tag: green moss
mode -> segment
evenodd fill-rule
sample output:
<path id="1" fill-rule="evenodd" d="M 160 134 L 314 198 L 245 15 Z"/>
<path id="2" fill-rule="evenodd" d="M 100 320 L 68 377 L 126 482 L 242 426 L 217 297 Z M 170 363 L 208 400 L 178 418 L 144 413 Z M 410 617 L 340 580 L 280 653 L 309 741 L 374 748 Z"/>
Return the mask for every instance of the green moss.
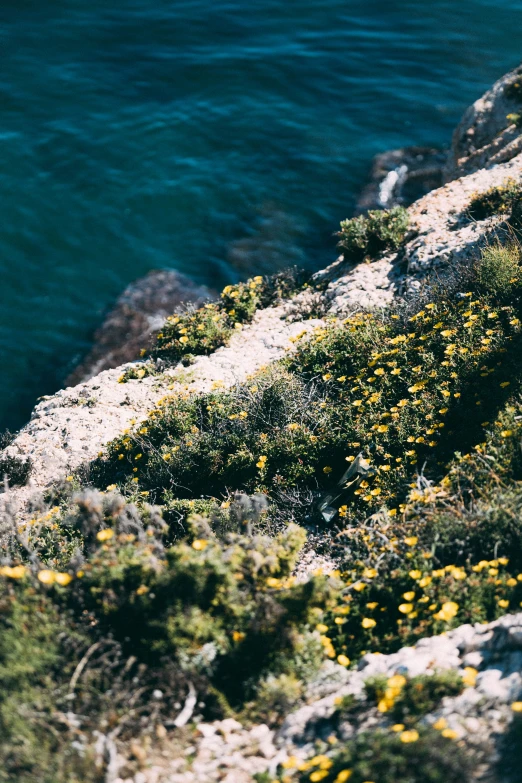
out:
<path id="1" fill-rule="evenodd" d="M 389 210 L 377 210 L 368 212 L 368 216 L 361 216 L 347 220 L 341 222 L 341 229 L 336 236 L 340 237 L 338 244 L 346 259 L 355 262 L 360 261 L 367 257 L 374 258 L 379 253 L 390 250 L 397 250 L 404 240 L 409 224 L 409 218 L 407 210 L 401 207 L 395 207 Z"/>

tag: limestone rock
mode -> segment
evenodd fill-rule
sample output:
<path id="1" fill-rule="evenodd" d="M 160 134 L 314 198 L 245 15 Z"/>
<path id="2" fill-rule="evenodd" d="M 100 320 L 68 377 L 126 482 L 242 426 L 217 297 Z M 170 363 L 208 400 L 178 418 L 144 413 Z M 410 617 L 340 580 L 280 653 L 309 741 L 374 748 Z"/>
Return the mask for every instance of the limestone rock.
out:
<path id="1" fill-rule="evenodd" d="M 501 78 L 480 98 L 468 108 L 454 133 L 452 147 L 444 173 L 445 180 L 449 181 L 487 167 L 511 160 L 522 151 L 522 130 L 507 119 L 508 115 L 522 112 L 522 90 L 515 95 L 512 86 L 522 81 L 522 64 Z"/>

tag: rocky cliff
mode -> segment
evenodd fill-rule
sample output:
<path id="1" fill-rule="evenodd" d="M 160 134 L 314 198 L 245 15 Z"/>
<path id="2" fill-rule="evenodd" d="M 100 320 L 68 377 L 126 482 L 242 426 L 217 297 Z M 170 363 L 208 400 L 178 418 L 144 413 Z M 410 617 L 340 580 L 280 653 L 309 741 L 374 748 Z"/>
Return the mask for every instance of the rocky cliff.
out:
<path id="1" fill-rule="evenodd" d="M 29 422 L 0 456 L 8 478 L 10 465 L 30 464 L 30 472 L 24 486 L 6 486 L 0 498 L 5 556 L 0 570 L 10 597 L 0 600 L 15 603 L 20 578 L 33 578 L 35 586 L 46 588 L 45 600 L 50 600 L 51 590 L 63 591 L 94 574 L 103 560 L 108 574 L 119 556 L 111 548 L 117 539 L 123 549 L 127 539 L 144 547 L 135 555 L 134 570 L 146 550 L 149 560 L 125 605 L 125 622 L 147 625 L 147 615 L 155 611 L 152 598 L 164 588 L 145 574 L 162 572 L 163 563 L 211 552 L 213 545 L 207 544 L 221 524 L 235 535 L 234 518 L 243 534 L 252 535 L 264 513 L 263 501 L 257 509 L 247 497 L 261 486 L 279 509 L 272 514 L 270 536 L 282 535 L 281 524 L 291 519 L 309 527 L 309 541 L 287 575 L 275 563 L 283 554 L 268 547 L 248 578 L 255 582 L 267 562 L 268 586 L 278 590 L 300 590 L 299 600 L 318 619 L 317 645 L 326 652 L 326 661 L 306 677 L 308 662 L 290 673 L 270 659 L 280 675 L 271 692 L 271 679 L 264 667 L 261 691 L 250 686 L 246 698 L 230 682 L 231 672 L 224 676 L 217 664 L 208 664 L 210 686 L 204 685 L 203 668 L 185 677 L 182 688 L 178 682 L 186 656 L 203 657 L 212 637 L 213 657 L 222 643 L 206 631 L 178 653 L 179 672 L 170 671 L 168 688 L 162 682 L 154 655 L 170 648 L 155 626 L 147 632 L 158 637 L 155 654 L 141 638 L 121 666 L 108 649 L 117 642 L 124 650 L 132 631 L 117 626 L 122 604 L 114 597 L 125 591 L 117 575 L 93 583 L 91 592 L 73 593 L 71 599 L 58 595 L 57 603 L 78 618 L 83 611 L 95 628 L 106 628 L 104 636 L 87 636 L 90 643 L 68 642 L 72 650 L 77 643 L 76 658 L 72 653 L 66 699 L 52 713 L 68 743 L 53 752 L 65 755 L 79 753 L 86 770 L 80 779 L 144 783 L 235 782 L 270 781 L 348 781 L 378 780 L 370 757 L 382 755 L 382 780 L 439 780 L 443 778 L 509 781 L 520 780 L 515 748 L 522 734 L 517 718 L 522 709 L 522 616 L 515 611 L 519 603 L 501 591 L 518 590 L 522 574 L 502 572 L 511 557 L 514 569 L 521 556 L 518 532 L 521 505 L 513 500 L 519 481 L 519 467 L 511 468 L 520 450 L 517 403 L 520 379 L 517 359 L 504 359 L 518 339 L 518 294 L 516 290 L 520 227 L 517 216 L 522 200 L 522 67 L 507 75 L 467 111 L 455 133 L 445 169 L 445 184 L 417 200 L 408 210 L 404 231 L 381 239 L 383 247 L 374 254 L 360 237 L 368 228 L 368 223 L 350 223 L 345 230 L 343 255 L 303 284 L 268 295 L 268 286 L 256 279 L 245 287 L 223 292 L 222 303 L 201 308 L 202 315 L 182 312 L 169 320 L 160 334 L 157 350 L 140 360 L 102 371 L 88 380 L 39 401 Z M 359 391 L 351 402 L 354 418 L 373 401 L 377 407 L 387 391 L 370 391 L 387 374 L 398 376 L 419 372 L 419 386 L 413 374 L 408 390 L 418 411 L 426 411 L 426 422 L 434 421 L 430 437 L 420 432 L 405 437 L 403 451 L 391 440 L 384 445 L 372 435 L 366 452 L 361 442 L 361 428 L 345 447 L 349 453 L 336 486 L 320 483 L 334 470 L 329 463 L 320 468 L 320 477 L 307 484 L 297 468 L 288 481 L 286 461 L 269 483 L 266 471 L 272 457 L 269 448 L 271 418 L 279 403 L 276 396 L 264 412 L 265 420 L 259 442 L 262 455 L 251 449 L 248 430 L 238 436 L 244 447 L 231 452 L 234 435 L 225 428 L 256 417 L 262 403 L 253 402 L 260 389 L 273 389 L 272 366 L 275 372 L 298 374 L 308 384 L 284 425 L 278 424 L 274 440 L 282 428 L 296 438 L 300 430 L 310 432 L 311 444 L 327 439 L 336 419 L 321 420 L 335 396 L 329 387 L 320 384 L 352 382 Z M 320 619 L 320 611 L 330 611 L 332 627 L 341 632 L 348 614 L 355 615 L 358 597 L 366 589 L 369 598 L 388 555 L 391 559 L 387 578 L 398 592 L 399 632 L 403 621 L 411 630 L 403 635 L 409 646 L 401 647 L 391 631 L 380 639 L 386 654 L 380 654 L 378 637 L 369 637 L 372 653 L 359 648 L 353 635 L 334 639 L 327 621 Z M 368 379 L 368 391 L 363 391 L 363 372 L 336 376 L 327 368 L 339 361 L 334 344 L 319 360 L 309 346 L 330 344 L 330 333 L 344 325 L 353 332 L 371 322 L 366 341 L 374 340 L 368 366 L 373 367 L 380 362 L 379 341 L 388 346 L 389 362 L 378 367 Z M 114 706 L 114 715 L 104 707 L 103 720 L 89 724 L 74 699 L 82 677 L 103 649 L 100 666 L 108 665 L 125 694 L 125 709 Z M 493 434 L 474 436 L 475 419 L 460 440 L 448 436 L 467 424 L 463 406 L 458 407 L 461 395 L 487 384 L 495 371 L 499 375 L 498 391 L 468 404 L 487 408 L 493 419 L 480 425 L 499 424 Z M 445 561 L 438 548 L 448 526 L 427 535 L 424 551 L 414 552 L 423 531 L 445 514 L 463 520 L 462 546 L 453 552 L 448 538 L 444 552 L 451 550 L 455 560 Z M 410 465 L 410 495 L 389 490 L 369 464 L 380 454 L 398 464 Z M 133 671 L 140 657 L 156 673 L 146 685 L 147 707 L 142 707 L 142 729 L 135 714 L 141 695 L 128 684 L 123 687 L 127 671 Z M 408 340 L 425 341 L 433 355 L 425 379 L 410 355 L 403 369 L 397 353 Z M 368 431 L 385 435 L 408 403 L 405 397 L 384 412 L 369 418 Z M 483 356 L 473 364 L 450 366 L 447 379 L 433 393 L 441 394 L 441 402 L 430 404 L 430 377 L 435 378 L 440 364 L 449 365 L 462 350 L 462 363 L 467 355 Z M 246 465 L 249 459 L 256 461 L 257 479 L 232 486 L 226 476 L 232 461 Z M 210 460 L 190 450 L 206 426 L 227 444 L 216 446 Z M 445 464 L 449 478 L 430 479 L 430 455 L 420 464 L 416 451 L 427 445 L 442 451 L 438 465 Z M 329 599 L 311 598 L 313 580 L 344 579 L 340 604 L 332 582 Z M 509 532 L 497 533 L 494 499 L 484 508 L 479 502 L 500 496 L 510 515 Z M 312 655 L 296 642 L 297 626 L 276 633 L 293 639 L 279 654 L 297 659 Z M 39 779 L 27 760 L 11 762 L 16 755 L 4 746 L 2 751 L 21 780 Z M 373 599 L 360 609 L 362 628 L 371 633 L 377 622 L 372 615 L 384 593 Z M 467 596 L 464 584 L 472 584 L 467 624 L 459 625 L 459 590 Z M 231 539 L 226 539 L 226 562 L 235 561 L 235 580 L 247 579 Z M 15 745 L 29 742 L 24 728 L 13 728 L 4 713 L 15 710 L 10 702 L 0 720 L 8 725 Z M 441 320 L 419 337 L 412 325 L 430 318 L 431 313 L 442 312 Z M 282 443 L 296 464 L 306 463 L 304 441 L 291 446 Z M 221 406 L 227 413 L 214 431 L 203 420 L 207 413 Z M 175 546 L 189 548 L 171 555 L 173 518 L 185 530 L 189 543 L 174 535 Z M 419 622 L 416 601 L 431 603 L 434 620 Z M 160 469 L 149 467 L 141 479 L 141 465 L 146 462 L 172 471 L 160 486 L 154 483 Z M 160 542 L 162 521 L 153 503 L 161 505 L 172 533 Z M 204 335 L 191 354 L 183 347 L 192 339 L 191 329 Z M 487 551 L 488 519 L 497 538 L 487 558 L 480 553 Z M 224 628 L 233 635 L 233 644 L 242 644 L 250 631 Z M 474 477 L 496 462 L 485 484 L 475 487 Z M 441 578 L 454 580 L 435 595 L 427 591 Z M 142 597 L 150 596 L 151 603 L 136 615 L 133 607 Z M 9 665 L 9 656 L 0 643 L 0 673 Z M 179 618 L 168 616 L 169 640 L 175 635 Z M 207 566 L 222 578 L 225 566 L 217 566 L 208 554 Z M 112 688 L 93 680 L 87 688 L 103 690 L 105 699 Z M 453 417 L 437 442 L 436 426 L 443 428 L 446 410 Z M 354 529 L 365 529 L 368 538 L 353 544 Z M 274 598 L 268 613 L 289 611 Z M 453 308 L 470 302 L 464 318 L 453 314 Z M 484 319 L 484 333 L 473 342 L 472 331 Z M 380 537 L 379 550 L 367 551 L 367 540 Z M 455 760 L 444 766 L 448 752 L 442 742 L 455 749 Z M 334 521 L 322 536 L 316 520 Z M 200 514 L 195 523 L 186 516 L 186 505 Z M 37 701 L 28 695 L 25 722 Z M 462 375 L 462 391 L 454 391 L 451 382 Z M 501 248 L 503 255 L 488 261 L 490 249 Z M 176 450 L 182 449 L 187 467 L 176 462 Z M 439 357 L 436 346 L 446 331 L 447 340 Z M 167 704 L 162 701 L 169 686 L 176 695 Z M 486 524 L 486 532 L 477 544 L 476 528 Z M 204 400 L 204 407 L 195 414 L 192 400 Z M 227 623 L 240 622 L 238 611 L 227 616 Z M 504 446 L 512 441 L 508 470 Z M 428 570 L 416 566 L 417 558 L 431 564 Z M 78 505 L 80 517 L 70 513 L 70 503 Z M 48 672 L 37 676 L 55 682 L 59 680 Z M 245 677 L 235 657 L 236 678 Z M 170 589 L 187 589 L 188 581 L 180 582 Z M 207 472 L 198 484 L 193 475 L 199 471 Z M 496 326 L 505 315 L 507 332 Z M 86 710 L 96 711 L 97 705 L 86 700 Z M 282 397 L 294 393 L 294 379 Z M 133 512 L 121 511 L 124 505 L 132 501 Z M 332 465 L 339 447 L 331 445 Z M 360 505 L 362 496 L 367 501 L 368 515 Z M 233 508 L 235 518 L 219 516 Z M 421 707 L 415 693 L 426 693 Z M 261 693 L 270 707 L 260 708 Z M 473 467 L 471 479 L 465 471 L 467 463 Z M 17 642 L 23 655 L 24 635 Z M 411 433 L 416 425 L 412 406 Z M 116 499 L 110 494 L 117 490 L 124 494 Z M 208 348 L 210 328 L 214 349 Z M 407 570 L 397 577 L 404 560 Z M 27 603 L 34 601 L 34 585 L 30 594 Z M 218 463 L 223 479 L 218 487 Z M 201 698 L 205 688 L 214 695 Z M 492 342 L 497 353 L 488 355 Z M 344 401 L 343 390 L 334 399 Z M 389 463 L 378 468 L 390 472 Z M 300 480 L 307 489 L 297 491 Z M 292 543 L 277 544 L 291 550 Z M 115 700 L 121 693 L 114 684 Z M 366 349 L 364 340 L 360 345 L 361 355 Z M 200 623 L 206 610 L 201 604 Z M 10 620 L 10 634 L 17 623 Z M 197 560 L 191 568 L 203 568 Z M 393 331 L 399 322 L 404 330 Z M 505 391 L 515 396 L 501 398 Z M 392 526 L 400 516 L 400 527 Z M 74 535 L 81 528 L 81 540 Z M 192 613 L 188 625 L 196 622 Z M 397 766 L 385 759 L 395 758 Z M 98 596 L 106 596 L 98 606 Z M 228 660 L 223 652 L 223 667 Z M 61 530 L 59 538 L 52 530 Z"/>

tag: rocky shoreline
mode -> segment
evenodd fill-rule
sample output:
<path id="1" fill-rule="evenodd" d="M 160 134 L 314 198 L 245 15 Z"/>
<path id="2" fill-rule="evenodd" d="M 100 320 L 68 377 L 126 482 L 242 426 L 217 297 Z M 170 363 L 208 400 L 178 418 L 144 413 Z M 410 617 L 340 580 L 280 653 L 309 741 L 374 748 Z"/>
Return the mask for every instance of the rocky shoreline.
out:
<path id="1" fill-rule="evenodd" d="M 166 396 L 186 398 L 212 390 L 229 388 L 295 351 L 301 336 L 321 330 L 330 318 L 377 311 L 393 302 L 419 297 L 429 280 L 445 278 L 457 266 L 472 259 L 506 230 L 501 214 L 472 221 L 467 210 L 472 199 L 512 180 L 522 184 L 522 136 L 516 115 L 522 104 L 515 90 L 522 67 L 505 76 L 464 114 L 447 157 L 436 151 L 417 148 L 381 155 L 374 165 L 374 181 L 361 198 L 359 210 L 409 203 L 409 230 L 399 250 L 382 253 L 375 261 L 356 263 L 342 256 L 314 276 L 312 285 L 276 305 L 259 309 L 251 321 L 234 330 L 229 342 L 208 355 L 195 356 L 189 366 L 178 365 L 126 380 L 124 371 L 143 366 L 137 354 L 167 315 L 188 299 L 200 305 L 212 293 L 170 272 L 156 272 L 126 290 L 98 333 L 95 348 L 70 377 L 71 386 L 38 402 L 29 421 L 1 456 L 31 461 L 31 473 L 27 486 L 8 488 L 0 497 L 2 527 L 31 519 L 39 497 L 101 454 L 108 443 L 159 408 Z M 101 734 L 97 751 L 106 783 L 244 783 L 299 780 L 293 773 L 313 754 L 316 744 L 339 744 L 369 728 L 390 727 L 390 719 L 364 696 L 364 684 L 371 676 L 414 677 L 448 670 L 468 678 L 461 694 L 443 698 L 439 706 L 423 715 L 423 726 L 437 726 L 480 758 L 474 780 L 509 782 L 516 779 L 509 768 L 499 771 L 512 726 L 513 705 L 522 701 L 522 614 L 509 614 L 491 623 L 462 626 L 440 636 L 428 637 L 391 655 L 365 654 L 354 671 L 330 660 L 307 686 L 300 705 L 276 726 L 243 724 L 232 718 L 192 725 L 195 703 L 190 693 L 173 724 L 179 731 L 170 736 L 162 725 L 152 750 L 140 740 L 118 744 Z M 300 579 L 320 568 L 333 571 L 335 565 L 308 552 Z M 339 699 L 350 696 L 359 704 L 356 721 L 338 714 Z"/>

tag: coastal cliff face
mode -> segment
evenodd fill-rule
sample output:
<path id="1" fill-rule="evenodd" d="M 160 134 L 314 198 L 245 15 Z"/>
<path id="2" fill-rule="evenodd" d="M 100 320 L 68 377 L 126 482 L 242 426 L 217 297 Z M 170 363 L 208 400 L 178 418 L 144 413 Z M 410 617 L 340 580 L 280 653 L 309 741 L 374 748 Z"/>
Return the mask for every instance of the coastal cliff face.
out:
<path id="1" fill-rule="evenodd" d="M 449 779 L 509 782 L 521 779 L 515 760 L 522 735 L 522 627 L 520 502 L 519 363 L 518 355 L 520 234 L 522 227 L 522 66 L 501 79 L 463 115 L 444 169 L 444 184 L 409 206 L 402 230 L 379 226 L 381 247 L 374 253 L 366 217 L 343 228 L 344 253 L 328 267 L 290 289 L 255 280 L 228 291 L 205 309 L 206 290 L 193 291 L 198 306 L 168 319 L 149 355 L 98 374 L 38 402 L 28 423 L 0 455 L 0 464 L 31 467 L 0 495 L 1 535 L 5 553 L 0 570 L 6 585 L 0 604 L 15 606 L 21 581 L 32 580 L 26 600 L 32 607 L 38 587 L 57 615 L 88 618 L 98 637 L 72 619 L 78 639 L 69 643 L 64 701 L 50 710 L 65 739 L 48 741 L 53 754 L 80 758 L 84 771 L 39 771 L 6 746 L 29 747 L 40 729 L 26 730 L 13 699 L 0 704 L 0 719 L 13 737 L 0 750 L 20 780 L 97 780 L 140 783 L 363 782 Z M 338 369 L 351 364 L 338 329 L 354 332 L 368 328 L 357 349 L 375 374 Z M 248 581 L 257 586 L 248 599 L 255 628 L 223 599 Z M 57 682 L 62 652 L 57 650 L 51 667 L 22 689 L 29 704 L 41 682 Z M 82 709 L 95 713 L 101 702 L 122 699 L 97 722 L 85 719 L 75 699 L 82 687 L 91 692 Z M 348 426 L 367 407 L 367 420 L 348 437 L 343 457 L 330 431 Z M 109 668 L 116 684 L 80 683 L 92 661 Z M 389 389 L 379 382 L 412 375 L 392 406 L 378 408 Z M 241 663 L 268 642 L 268 651 L 256 683 Z M 396 594 L 399 620 L 379 637 L 380 612 Z M 190 589 L 200 597 L 197 611 L 184 605 L 171 615 L 165 607 Z M 139 316 L 131 339 L 133 352 L 144 333 L 158 327 Z M 142 665 L 153 673 L 140 690 L 125 679 Z M 118 319 L 106 322 L 114 357 L 127 347 L 118 345 Z M 382 442 L 408 409 L 410 432 Z M 13 656 L 0 645 L 0 677 L 6 678 Z M 409 353 L 401 365 L 401 349 L 418 339 L 418 367 Z M 327 384 L 351 382 L 357 392 L 350 399 Z M 265 617 L 286 617 L 291 610 L 301 618 L 274 628 Z M 467 408 L 485 410 L 480 426 L 459 401 L 468 392 Z M 190 582 L 190 572 L 203 574 L 213 572 L 205 588 Z M 386 477 L 403 466 L 404 470 L 400 492 Z M 221 586 L 211 601 L 200 598 L 213 580 Z M 348 632 L 353 615 L 367 646 Z M 23 656 L 32 620 L 16 641 Z M 309 528 L 308 545 L 301 540 L 293 521 Z M 475 391 L 499 378 L 483 401 Z M 325 484 L 341 458 L 340 481 Z M 443 365 L 449 366 L 439 386 L 429 386 Z M 270 461 L 278 456 L 282 464 L 269 480 Z M 509 523 L 498 523 L 499 508 L 508 508 Z M 441 449 L 438 463 L 421 450 Z M 123 560 L 120 552 L 132 545 L 140 548 Z M 269 529 L 268 542 L 249 545 Z M 220 607 L 220 626 L 208 604 Z M 261 435 L 247 429 L 254 418 Z M 273 395 L 264 409 L 260 394 Z M 285 669 L 281 657 L 298 663 Z M 311 665 L 323 651 L 327 661 Z M 449 519 L 462 524 L 451 533 Z"/>

